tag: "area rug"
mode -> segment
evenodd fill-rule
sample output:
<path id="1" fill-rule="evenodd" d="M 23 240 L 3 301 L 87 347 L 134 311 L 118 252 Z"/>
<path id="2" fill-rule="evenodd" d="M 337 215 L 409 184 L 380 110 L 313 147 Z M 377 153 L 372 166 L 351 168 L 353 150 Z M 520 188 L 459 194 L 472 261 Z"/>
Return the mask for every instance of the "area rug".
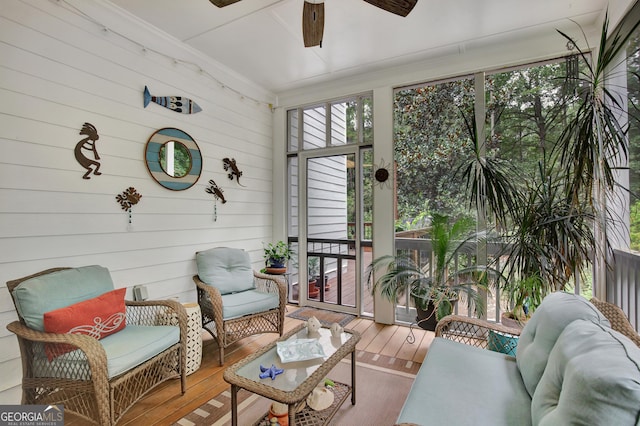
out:
<path id="1" fill-rule="evenodd" d="M 346 325 L 356 318 L 354 315 L 308 307 L 302 307 L 287 315 L 289 317 L 305 321 L 312 317 L 316 317 L 322 325 L 330 326 L 334 323 L 338 323 L 339 325 L 344 327 Z"/>
<path id="2" fill-rule="evenodd" d="M 415 378 L 415 373 L 421 364 L 406 362 L 394 362 L 394 359 L 385 357 L 380 358 L 373 355 L 373 365 L 357 360 L 356 385 L 356 405 L 351 405 L 349 397 L 335 415 L 330 424 L 338 426 L 346 426 L 372 424 L 389 425 L 394 424 Z M 174 426 L 226 426 L 231 424 L 231 397 L 230 388 L 226 390 L 175 423 Z M 268 412 L 271 401 L 242 389 L 238 394 L 238 425 L 252 425 Z M 346 359 L 341 362 L 328 374 L 328 378 L 345 383 L 350 383 L 351 366 L 350 360 Z M 357 358 L 366 358 L 370 361 L 372 357 L 361 356 L 361 351 Z"/>

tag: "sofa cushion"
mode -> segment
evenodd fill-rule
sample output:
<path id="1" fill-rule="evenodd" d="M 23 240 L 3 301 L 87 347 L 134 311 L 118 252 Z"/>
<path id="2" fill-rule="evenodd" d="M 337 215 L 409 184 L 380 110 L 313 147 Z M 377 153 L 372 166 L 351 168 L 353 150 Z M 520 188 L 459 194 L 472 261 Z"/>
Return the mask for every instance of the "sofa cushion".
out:
<path id="1" fill-rule="evenodd" d="M 124 300 L 126 288 L 121 288 L 106 293 L 97 297 L 62 308 L 44 313 L 44 327 L 46 332 L 61 333 L 84 334 L 101 339 L 124 328 L 126 324 L 126 309 Z M 47 345 L 45 349 L 49 360 L 74 349 L 67 345 Z"/>
<path id="2" fill-rule="evenodd" d="M 640 348 L 623 335 L 607 327 L 584 320 L 576 320 L 565 327 L 550 354 L 547 366 L 534 394 L 532 404 L 532 417 L 534 424 L 547 425 L 587 424 L 600 425 L 628 425 L 637 424 L 640 420 Z"/>
<path id="3" fill-rule="evenodd" d="M 196 253 L 196 263 L 200 280 L 209 285 L 216 287 L 222 295 L 231 293 L 240 292 L 255 288 L 253 272 L 250 260 L 249 254 L 243 250 L 223 247 L 218 247 Z"/>
<path id="4" fill-rule="evenodd" d="M 43 317 L 45 313 L 96 297 L 114 289 L 113 283 L 107 268 L 96 265 L 58 271 L 23 281 L 12 292 L 18 312 L 25 322 L 27 326 L 35 330 L 44 331 Z"/>
<path id="5" fill-rule="evenodd" d="M 244 292 L 222 295 L 223 307 L 223 319 L 227 320 L 244 316 L 245 315 L 276 309 L 279 307 L 279 299 L 278 294 L 262 292 L 257 290 L 249 290 Z"/>
<path id="6" fill-rule="evenodd" d="M 610 323 L 591 303 L 581 296 L 562 292 L 548 294 L 524 327 L 520 335 L 516 351 L 516 359 L 522 379 L 530 395 L 534 395 L 536 388 L 545 369 L 549 355 L 558 338 L 566 326 L 577 319 L 589 320 L 597 324 L 602 324 L 609 327 Z"/>
<path id="7" fill-rule="evenodd" d="M 504 354 L 474 347 L 442 338 L 435 338 L 419 371 L 396 423 L 412 423 L 424 426 L 431 425 L 454 425 L 459 426 L 484 424 L 499 425 L 531 425 L 531 399 L 524 386 L 517 369 L 515 358 Z"/>

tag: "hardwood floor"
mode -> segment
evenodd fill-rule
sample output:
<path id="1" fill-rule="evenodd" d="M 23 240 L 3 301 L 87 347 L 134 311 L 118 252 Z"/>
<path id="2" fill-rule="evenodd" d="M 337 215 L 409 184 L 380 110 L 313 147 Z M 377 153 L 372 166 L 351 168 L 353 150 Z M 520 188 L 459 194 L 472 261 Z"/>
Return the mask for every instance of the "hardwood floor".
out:
<path id="1" fill-rule="evenodd" d="M 224 366 L 218 366 L 218 347 L 208 334 L 204 333 L 203 357 L 200 369 L 187 377 L 187 390 L 184 395 L 180 395 L 180 385 L 178 380 L 172 380 L 155 389 L 131 408 L 117 426 L 162 425 L 171 425 L 184 416 L 208 401 L 229 386 L 223 379 Z M 376 323 L 369 319 L 357 318 L 346 326 L 361 333 L 361 338 L 356 348 L 358 352 L 362 351 L 421 364 L 434 337 L 434 333 L 419 329 L 414 331 L 416 338 L 415 343 L 410 344 L 405 340 L 410 331 L 408 327 L 395 325 L 387 326 Z M 277 334 L 265 334 L 249 337 L 227 348 L 225 352 L 225 366 L 231 365 L 277 338 Z M 83 425 L 88 423 L 69 413 L 65 413 L 65 425 Z M 285 332 L 293 328 L 303 321 L 287 317 L 285 321 Z M 295 311 L 298 306 L 288 306 L 288 313 Z"/>

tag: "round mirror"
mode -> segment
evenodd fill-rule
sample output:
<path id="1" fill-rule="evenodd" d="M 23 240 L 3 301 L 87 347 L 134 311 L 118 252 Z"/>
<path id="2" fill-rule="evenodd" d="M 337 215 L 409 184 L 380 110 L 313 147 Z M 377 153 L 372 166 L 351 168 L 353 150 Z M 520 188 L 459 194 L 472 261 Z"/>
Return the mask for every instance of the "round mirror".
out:
<path id="1" fill-rule="evenodd" d="M 159 152 L 159 158 L 160 164 L 165 173 L 172 177 L 180 178 L 186 176 L 191 169 L 192 162 L 190 153 L 187 147 L 182 143 L 175 141 L 169 141 L 162 145 Z"/>
<path id="2" fill-rule="evenodd" d="M 164 128 L 157 131 L 152 135 L 147 143 L 145 154 L 146 163 L 149 171 L 154 179 L 165 188 L 173 190 L 186 190 L 195 184 L 200 176 L 202 168 L 202 157 L 198 146 L 193 138 L 181 130 L 174 128 Z"/>

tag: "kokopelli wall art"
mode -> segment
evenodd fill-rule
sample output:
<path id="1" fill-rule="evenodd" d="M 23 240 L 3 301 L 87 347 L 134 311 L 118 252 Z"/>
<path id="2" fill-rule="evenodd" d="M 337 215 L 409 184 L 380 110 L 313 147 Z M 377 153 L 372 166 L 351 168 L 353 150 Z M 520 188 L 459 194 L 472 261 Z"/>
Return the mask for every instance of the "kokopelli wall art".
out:
<path id="1" fill-rule="evenodd" d="M 90 174 L 101 175 L 99 157 L 96 147 L 96 141 L 100 138 L 96 129 L 92 124 L 85 122 L 79 134 L 87 136 L 76 144 L 74 152 L 76 160 L 86 169 L 86 173 L 83 175 L 83 179 L 90 179 Z"/>

